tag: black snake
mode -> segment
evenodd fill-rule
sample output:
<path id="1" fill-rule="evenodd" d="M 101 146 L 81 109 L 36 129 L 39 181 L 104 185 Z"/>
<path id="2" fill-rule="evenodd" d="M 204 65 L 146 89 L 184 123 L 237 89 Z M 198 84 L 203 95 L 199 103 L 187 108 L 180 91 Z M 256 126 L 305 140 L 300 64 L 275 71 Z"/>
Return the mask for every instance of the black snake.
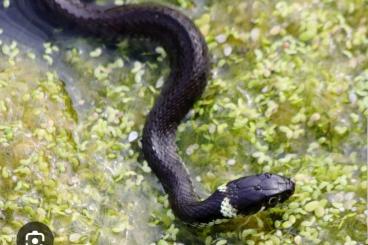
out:
<path id="1" fill-rule="evenodd" d="M 118 7 L 102 7 L 77 0 L 13 0 L 20 8 L 31 7 L 39 14 L 58 25 L 77 27 L 85 33 L 99 37 L 112 42 L 123 36 L 143 36 L 159 41 L 168 54 L 171 70 L 159 97 L 147 117 L 142 138 L 142 146 L 144 155 L 154 173 L 156 174 L 169 198 L 170 204 L 174 214 L 186 223 L 215 223 L 219 220 L 232 218 L 238 215 L 247 215 L 252 214 L 286 200 L 293 194 L 295 185 L 292 181 L 287 178 L 274 174 L 268 173 L 239 178 L 221 186 L 205 200 L 200 200 L 193 188 L 190 177 L 177 152 L 177 147 L 175 141 L 177 127 L 196 101 L 202 94 L 205 88 L 209 74 L 209 62 L 206 44 L 202 35 L 190 19 L 176 10 L 171 8 L 153 4 L 129 4 Z"/>

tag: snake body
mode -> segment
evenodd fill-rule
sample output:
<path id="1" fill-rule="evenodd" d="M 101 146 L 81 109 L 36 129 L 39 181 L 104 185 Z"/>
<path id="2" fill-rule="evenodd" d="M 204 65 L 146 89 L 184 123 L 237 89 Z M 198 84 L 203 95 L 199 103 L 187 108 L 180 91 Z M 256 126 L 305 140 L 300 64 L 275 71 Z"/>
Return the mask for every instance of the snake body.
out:
<path id="1" fill-rule="evenodd" d="M 274 174 L 267 173 L 239 178 L 221 186 L 205 200 L 201 200 L 195 192 L 189 175 L 177 152 L 177 147 L 175 142 L 177 127 L 202 94 L 206 86 L 209 73 L 209 60 L 205 40 L 200 32 L 190 19 L 175 9 L 159 5 L 149 4 L 129 4 L 118 7 L 102 7 L 77 0 L 15 0 L 19 8 L 31 7 L 40 15 L 60 26 L 72 26 L 88 34 L 110 41 L 114 41 L 121 37 L 138 36 L 148 37 L 159 42 L 168 53 L 171 71 L 158 98 L 146 119 L 142 137 L 142 148 L 144 156 L 151 168 L 158 178 L 168 196 L 171 207 L 175 215 L 183 221 L 191 224 L 216 222 L 223 219 L 229 219 L 239 215 L 249 215 L 282 202 L 289 198 L 294 193 L 294 183 L 287 178 Z"/>

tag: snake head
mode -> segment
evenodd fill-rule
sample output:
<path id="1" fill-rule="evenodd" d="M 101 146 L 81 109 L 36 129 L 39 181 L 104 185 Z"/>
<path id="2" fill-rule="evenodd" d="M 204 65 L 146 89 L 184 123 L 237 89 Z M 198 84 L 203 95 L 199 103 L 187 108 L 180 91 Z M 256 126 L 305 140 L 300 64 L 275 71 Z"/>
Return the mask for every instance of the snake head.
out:
<path id="1" fill-rule="evenodd" d="M 226 185 L 227 193 L 230 198 L 230 202 L 237 210 L 237 214 L 244 215 L 250 215 L 276 205 L 276 204 L 281 203 L 288 199 L 294 192 L 295 186 L 294 182 L 287 178 L 274 174 L 265 173 L 265 174 L 243 177 L 230 182 Z"/>

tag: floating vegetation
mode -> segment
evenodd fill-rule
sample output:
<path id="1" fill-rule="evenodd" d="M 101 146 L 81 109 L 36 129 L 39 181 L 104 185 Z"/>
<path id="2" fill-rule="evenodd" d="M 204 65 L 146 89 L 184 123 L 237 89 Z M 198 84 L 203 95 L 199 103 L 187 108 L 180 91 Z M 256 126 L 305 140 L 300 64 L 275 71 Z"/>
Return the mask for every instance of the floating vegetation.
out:
<path id="1" fill-rule="evenodd" d="M 179 148 L 199 192 L 206 195 L 227 181 L 244 175 L 269 171 L 292 177 L 297 184 L 295 193 L 290 200 L 279 206 L 261 213 L 204 229 L 192 228 L 175 219 L 159 183 L 142 157 L 140 141 L 144 120 L 161 88 L 168 71 L 166 55 L 162 49 L 151 44 L 139 46 L 124 40 L 114 52 L 97 40 L 86 40 L 76 36 L 45 43 L 42 51 L 32 50 L 7 37 L 7 29 L 2 30 L 0 48 L 0 244 L 14 244 L 17 231 L 28 221 L 36 220 L 47 224 L 55 234 L 55 244 L 204 244 L 208 245 L 241 244 L 363 244 L 368 242 L 366 235 L 367 217 L 367 165 L 368 69 L 368 4 L 364 0 L 316 1 L 254 1 L 234 0 L 231 5 L 221 0 L 198 1 L 157 1 L 177 6 L 191 14 L 205 36 L 212 56 L 212 76 L 204 95 L 180 126 L 177 140 Z M 11 6 L 11 1 L 3 1 L 3 6 Z M 114 1 L 122 4 L 128 1 Z"/>

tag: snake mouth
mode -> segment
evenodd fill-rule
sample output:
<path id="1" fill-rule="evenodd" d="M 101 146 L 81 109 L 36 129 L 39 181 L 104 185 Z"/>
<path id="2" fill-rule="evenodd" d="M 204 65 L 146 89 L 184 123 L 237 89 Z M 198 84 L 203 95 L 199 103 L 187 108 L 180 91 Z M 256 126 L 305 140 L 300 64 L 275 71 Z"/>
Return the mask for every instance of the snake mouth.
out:
<path id="1" fill-rule="evenodd" d="M 282 183 L 279 183 L 279 188 L 284 190 L 280 196 L 279 195 L 280 199 L 279 202 L 281 203 L 285 201 L 291 196 L 294 194 L 295 190 L 295 184 L 292 180 L 288 179 L 288 180 Z"/>
<path id="2" fill-rule="evenodd" d="M 294 192 L 295 190 L 295 183 L 289 179 L 285 180 L 287 181 L 279 182 L 278 185 L 279 190 L 282 190 L 279 194 L 269 197 L 265 205 L 266 206 L 269 208 L 275 207 L 277 204 L 285 202 Z"/>

